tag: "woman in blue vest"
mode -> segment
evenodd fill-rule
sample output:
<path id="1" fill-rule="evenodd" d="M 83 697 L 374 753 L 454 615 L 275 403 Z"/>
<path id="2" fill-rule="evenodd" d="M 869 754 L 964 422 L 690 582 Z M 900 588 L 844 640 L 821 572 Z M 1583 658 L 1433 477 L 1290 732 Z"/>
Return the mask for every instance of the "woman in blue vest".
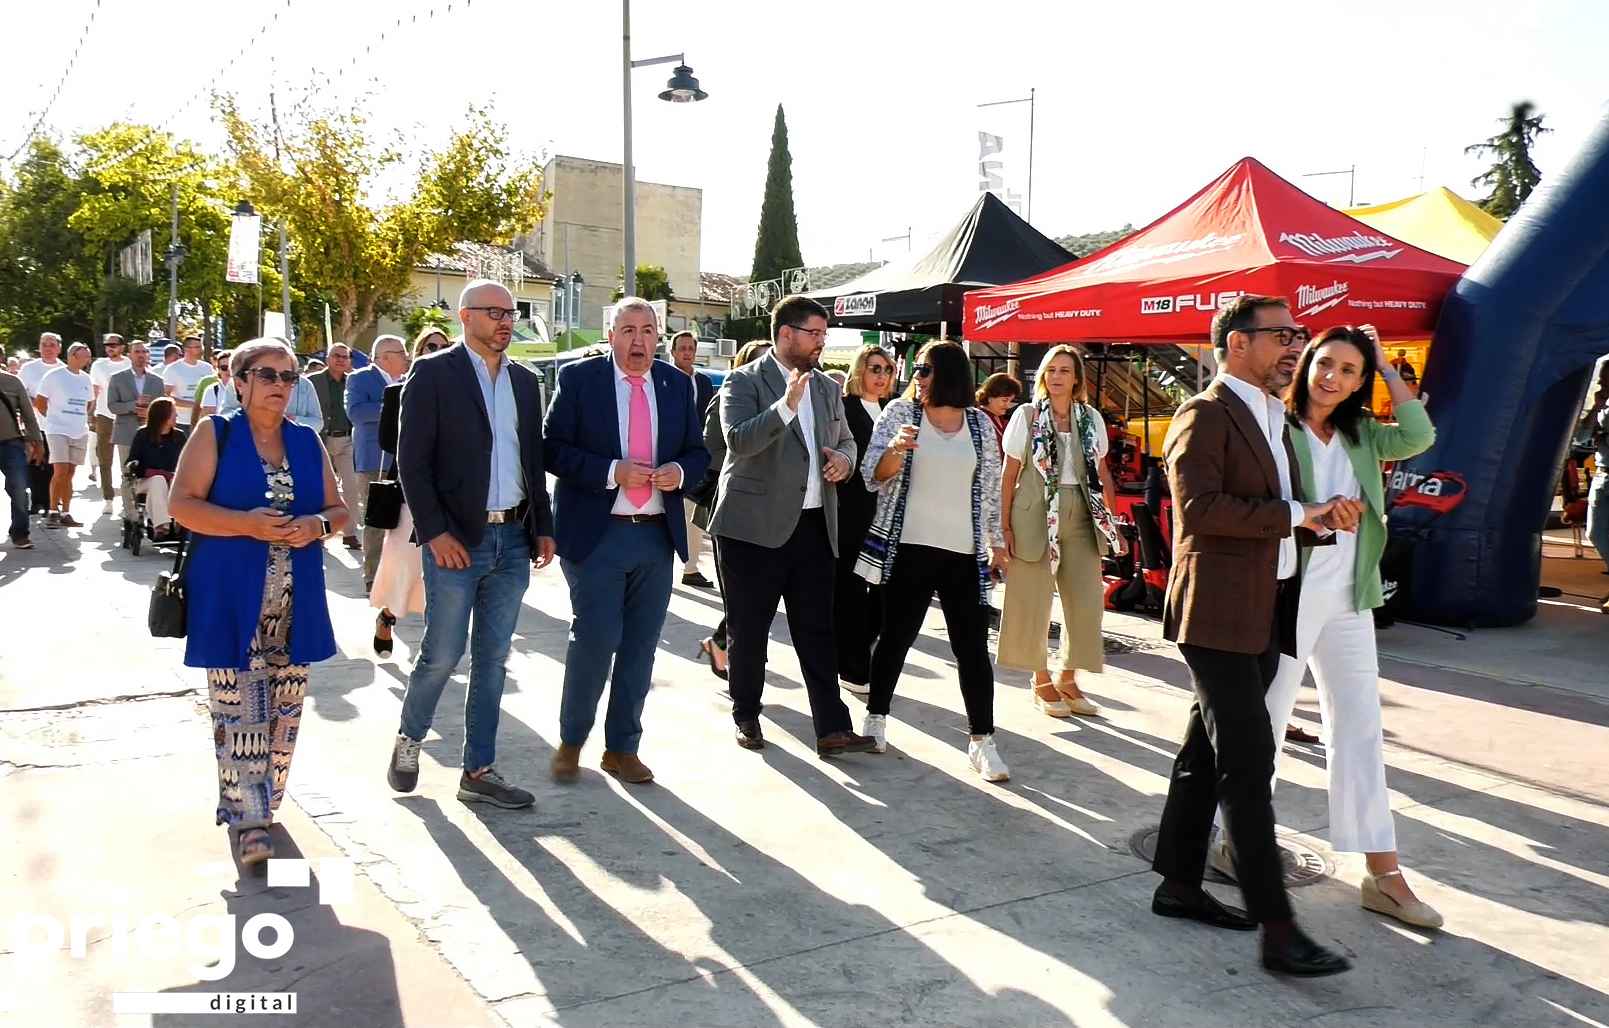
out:
<path id="1" fill-rule="evenodd" d="M 193 534 L 187 569 L 188 620 L 185 665 L 206 668 L 219 778 L 218 822 L 234 829 L 241 864 L 256 864 L 273 856 L 267 828 L 282 799 L 295 744 L 310 664 L 335 654 L 323 574 L 323 540 L 346 525 L 350 515 L 339 499 L 332 467 L 315 430 L 291 422 L 284 413 L 299 376 L 292 350 L 279 339 L 258 339 L 235 349 L 230 366 L 241 408 L 196 426 L 180 459 L 173 483 L 170 515 Z"/>

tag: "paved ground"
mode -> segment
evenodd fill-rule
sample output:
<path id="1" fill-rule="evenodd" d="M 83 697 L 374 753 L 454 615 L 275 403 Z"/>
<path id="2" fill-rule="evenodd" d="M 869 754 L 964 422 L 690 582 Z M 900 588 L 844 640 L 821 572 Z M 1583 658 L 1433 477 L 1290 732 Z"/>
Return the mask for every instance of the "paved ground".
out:
<path id="1" fill-rule="evenodd" d="M 238 879 L 213 816 L 212 768 L 200 678 L 143 628 L 147 590 L 164 561 L 118 551 L 113 520 L 83 531 L 39 533 L 31 555 L 0 549 L 0 826 L 0 911 L 67 919 L 74 911 L 124 919 L 282 913 L 297 933 L 289 954 L 265 961 L 240 952 L 231 975 L 206 984 L 195 967 L 223 950 L 201 938 L 120 945 L 115 924 L 95 927 L 82 960 L 61 949 L 27 961 L 0 937 L 0 1021 L 22 1025 L 192 1024 L 179 1016 L 113 1018 L 112 991 L 297 990 L 301 1025 L 1287 1025 L 1588 1025 L 1609 1023 L 1609 624 L 1586 599 L 1604 580 L 1590 562 L 1548 562 L 1569 593 L 1529 627 L 1457 637 L 1408 625 L 1382 633 L 1387 754 L 1401 848 L 1417 888 L 1448 917 L 1445 933 L 1417 934 L 1357 908 L 1360 859 L 1328 852 L 1321 747 L 1297 747 L 1277 797 L 1281 824 L 1333 865 L 1334 874 L 1292 894 L 1313 934 L 1356 955 L 1353 974 L 1314 982 L 1276 981 L 1259 970 L 1250 938 L 1164 922 L 1145 911 L 1153 878 L 1129 842 L 1155 823 L 1187 701 L 1182 663 L 1150 622 L 1111 616 L 1112 666 L 1086 686 L 1109 712 L 1104 720 L 1059 722 L 1035 714 L 1020 679 L 1001 681 L 996 705 L 1011 784 L 989 787 L 967 773 L 961 704 L 936 611 L 901 684 L 887 754 L 823 763 L 814 757 L 798 668 L 786 646 L 774 643 L 763 754 L 732 746 L 724 694 L 693 654 L 719 612 L 712 593 L 677 588 L 663 638 L 643 753 L 659 784 L 630 791 L 595 771 L 600 740 L 587 749 L 581 783 L 562 788 L 547 781 L 568 615 L 558 571 L 536 576 L 520 621 L 500 740 L 499 768 L 537 793 L 534 811 L 469 809 L 452 798 L 462 737 L 462 680 L 446 693 L 414 796 L 392 795 L 382 777 L 419 619 L 403 622 L 395 659 L 377 664 L 368 653 L 372 621 L 347 552 L 331 549 L 328 566 L 341 656 L 316 668 L 279 842 L 282 854 L 318 861 L 344 856 L 358 867 L 350 899 L 323 905 L 316 892 Z M 1304 691 L 1297 716 L 1317 722 L 1315 694 Z"/>

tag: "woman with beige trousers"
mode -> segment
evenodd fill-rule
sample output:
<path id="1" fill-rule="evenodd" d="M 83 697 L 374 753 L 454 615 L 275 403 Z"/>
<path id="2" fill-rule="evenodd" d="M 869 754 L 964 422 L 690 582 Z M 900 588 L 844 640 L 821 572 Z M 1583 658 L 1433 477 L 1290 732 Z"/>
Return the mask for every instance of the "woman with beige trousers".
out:
<path id="1" fill-rule="evenodd" d="M 1005 539 L 1009 553 L 997 659 L 1001 666 L 1032 671 L 1033 704 L 1051 717 L 1096 716 L 1100 709 L 1083 694 L 1076 679 L 1077 671 L 1103 671 L 1101 555 L 1126 552 L 1126 544 L 1111 519 L 1113 485 L 1105 460 L 1108 444 L 1104 421 L 1088 401 L 1083 356 L 1072 346 L 1058 345 L 1048 352 L 1035 374 L 1034 401 L 1017 408 L 1003 436 L 1002 508 L 1006 513 Z M 1063 618 L 1057 679 L 1052 682 L 1049 670 L 1048 636 L 1053 588 L 1060 595 Z"/>

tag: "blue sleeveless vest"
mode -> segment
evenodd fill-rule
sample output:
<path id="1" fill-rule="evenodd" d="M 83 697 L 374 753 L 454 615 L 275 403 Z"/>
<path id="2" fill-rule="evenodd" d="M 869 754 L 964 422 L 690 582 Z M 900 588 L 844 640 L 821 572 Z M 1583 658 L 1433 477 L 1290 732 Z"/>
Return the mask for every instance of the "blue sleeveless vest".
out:
<path id="1" fill-rule="evenodd" d="M 186 666 L 246 669 L 248 648 L 258 625 L 266 580 L 269 543 L 243 536 L 217 537 L 194 534 L 186 570 L 188 624 L 185 657 Z M 289 633 L 290 660 L 304 665 L 331 657 L 336 651 L 325 589 L 322 540 L 291 551 L 293 597 Z M 225 417 L 231 423 L 207 501 L 222 507 L 244 511 L 268 505 L 266 479 L 245 413 L 237 409 Z M 324 507 L 323 456 L 315 431 L 287 420 L 283 422 L 282 435 L 295 486 L 290 511 L 297 516 L 321 513 Z"/>

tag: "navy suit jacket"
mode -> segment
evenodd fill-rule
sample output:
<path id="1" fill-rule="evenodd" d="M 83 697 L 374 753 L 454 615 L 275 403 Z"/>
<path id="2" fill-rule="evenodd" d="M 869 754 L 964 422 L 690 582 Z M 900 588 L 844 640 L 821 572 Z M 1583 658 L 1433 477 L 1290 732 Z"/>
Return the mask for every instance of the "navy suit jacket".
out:
<path id="1" fill-rule="evenodd" d="M 379 426 L 383 394 L 388 384 L 384 374 L 378 367 L 372 365 L 352 372 L 346 376 L 345 405 L 347 416 L 353 427 L 353 444 L 352 455 L 354 470 L 358 472 L 377 472 L 381 470 L 381 448 L 379 442 Z"/>
<path id="2" fill-rule="evenodd" d="M 398 472 L 405 499 L 414 520 L 417 540 L 422 544 L 447 531 L 467 547 L 479 545 L 485 533 L 493 437 L 487 408 L 465 343 L 423 357 L 414 362 L 402 389 L 398 437 Z M 552 510 L 546 486 L 539 383 L 536 374 L 519 364 L 505 359 L 501 373 L 509 375 L 516 402 L 521 462 L 527 506 L 524 522 L 534 550 L 538 537 L 554 535 Z"/>
<path id="3" fill-rule="evenodd" d="M 607 485 L 611 463 L 622 458 L 613 357 L 607 354 L 574 362 L 561 369 L 544 426 L 546 463 L 558 480 L 554 501 L 555 538 L 559 557 L 571 561 L 585 561 L 600 541 L 619 491 Z M 681 487 L 662 493 L 666 512 L 664 523 L 672 548 L 685 561 L 687 554 L 683 490 L 701 481 L 711 457 L 703 442 L 702 421 L 697 410 L 692 380 L 669 363 L 655 360 L 650 369 L 657 412 L 656 465 L 678 463 L 684 472 Z"/>

